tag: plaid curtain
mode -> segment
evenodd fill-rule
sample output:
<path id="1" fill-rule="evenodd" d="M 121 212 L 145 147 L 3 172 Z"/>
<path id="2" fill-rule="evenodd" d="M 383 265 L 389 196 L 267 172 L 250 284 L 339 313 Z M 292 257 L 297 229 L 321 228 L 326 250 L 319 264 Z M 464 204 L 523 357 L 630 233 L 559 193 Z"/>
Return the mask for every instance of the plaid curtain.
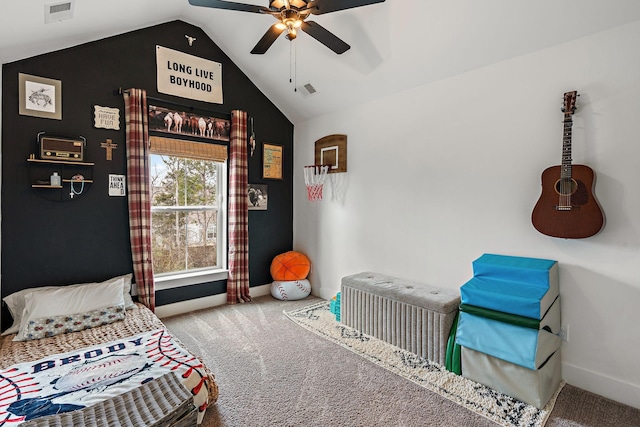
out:
<path id="1" fill-rule="evenodd" d="M 148 122 L 146 95 L 146 91 L 139 89 L 130 89 L 123 92 L 125 104 L 126 138 L 127 176 L 130 237 L 134 275 L 139 301 L 153 311 L 155 310 L 155 291 L 153 275 L 151 229 L 151 208 L 149 176 L 149 151 Z"/>
<path id="2" fill-rule="evenodd" d="M 233 304 L 251 300 L 249 293 L 248 234 L 248 204 L 247 200 L 248 188 L 247 134 L 247 113 L 239 110 L 232 111 L 230 138 L 230 160 L 229 205 L 229 278 L 227 284 L 227 304 Z"/>

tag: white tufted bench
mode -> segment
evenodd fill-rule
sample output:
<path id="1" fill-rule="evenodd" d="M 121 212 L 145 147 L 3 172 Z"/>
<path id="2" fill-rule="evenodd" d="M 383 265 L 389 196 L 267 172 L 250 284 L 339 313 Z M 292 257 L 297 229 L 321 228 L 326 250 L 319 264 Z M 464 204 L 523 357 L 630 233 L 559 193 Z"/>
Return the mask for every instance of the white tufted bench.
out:
<path id="1" fill-rule="evenodd" d="M 348 326 L 443 365 L 446 361 L 446 351 L 449 334 L 460 304 L 460 296 L 458 291 L 437 288 L 372 272 L 363 272 L 342 278 L 341 287 L 341 322 Z"/>

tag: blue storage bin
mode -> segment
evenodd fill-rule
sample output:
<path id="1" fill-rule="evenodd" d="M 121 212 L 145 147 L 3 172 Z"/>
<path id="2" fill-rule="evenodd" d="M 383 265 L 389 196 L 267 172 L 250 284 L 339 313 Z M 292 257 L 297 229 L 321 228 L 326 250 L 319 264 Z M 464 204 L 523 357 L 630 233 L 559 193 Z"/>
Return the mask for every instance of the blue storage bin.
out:
<path id="1" fill-rule="evenodd" d="M 561 347 L 561 339 L 556 335 L 551 333 L 544 329 L 533 329 L 499 321 L 463 312 L 460 312 L 456 337 L 456 343 L 463 346 L 532 370 L 538 369 L 548 358 Z"/>
<path id="2" fill-rule="evenodd" d="M 556 261 L 541 259 L 485 254 L 473 262 L 474 277 L 464 284 L 461 288 L 461 303 L 541 320 L 549 308 L 559 295 L 559 287 L 558 266 Z"/>

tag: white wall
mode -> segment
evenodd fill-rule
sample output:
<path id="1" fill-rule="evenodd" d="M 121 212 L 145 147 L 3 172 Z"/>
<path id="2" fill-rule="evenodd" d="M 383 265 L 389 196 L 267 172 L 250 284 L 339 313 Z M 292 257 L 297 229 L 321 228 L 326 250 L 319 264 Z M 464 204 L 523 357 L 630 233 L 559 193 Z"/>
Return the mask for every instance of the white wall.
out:
<path id="1" fill-rule="evenodd" d="M 456 290 L 472 276 L 471 262 L 484 253 L 553 259 L 559 262 L 563 325 L 569 325 L 569 341 L 562 346 L 563 375 L 567 382 L 640 409 L 640 370 L 637 360 L 640 353 L 640 286 L 640 60 L 640 21 L 632 24 L 486 67 L 297 125 L 295 131 L 294 248 L 307 253 L 314 264 L 310 278 L 314 294 L 329 299 L 339 290 L 342 276 L 371 270 Z M 573 128 L 573 163 L 590 165 L 597 173 L 595 192 L 608 220 L 604 230 L 592 238 L 573 240 L 555 239 L 538 233 L 530 223 L 531 211 L 540 194 L 540 174 L 546 167 L 561 162 L 562 130 L 562 95 L 576 89 L 580 95 Z M 348 173 L 331 175 L 322 201 L 315 204 L 306 201 L 302 166 L 313 163 L 314 141 L 335 132 L 348 135 Z"/>

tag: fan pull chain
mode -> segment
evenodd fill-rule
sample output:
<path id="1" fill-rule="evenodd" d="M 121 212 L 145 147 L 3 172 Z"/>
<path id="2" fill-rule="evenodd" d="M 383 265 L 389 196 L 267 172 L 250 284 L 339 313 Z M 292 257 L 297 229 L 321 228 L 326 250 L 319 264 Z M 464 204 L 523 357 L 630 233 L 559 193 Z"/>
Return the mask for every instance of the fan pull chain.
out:
<path id="1" fill-rule="evenodd" d="M 295 39 L 290 41 L 290 75 L 289 82 L 294 84 L 294 92 L 297 92 L 297 81 L 296 77 L 297 65 L 297 49 L 295 44 L 296 40 Z"/>
<path id="2" fill-rule="evenodd" d="M 289 82 L 291 85 L 292 81 L 292 67 L 293 49 L 292 44 L 293 46 L 293 41 L 291 41 L 289 42 L 290 54 L 290 59 L 289 78 Z"/>

